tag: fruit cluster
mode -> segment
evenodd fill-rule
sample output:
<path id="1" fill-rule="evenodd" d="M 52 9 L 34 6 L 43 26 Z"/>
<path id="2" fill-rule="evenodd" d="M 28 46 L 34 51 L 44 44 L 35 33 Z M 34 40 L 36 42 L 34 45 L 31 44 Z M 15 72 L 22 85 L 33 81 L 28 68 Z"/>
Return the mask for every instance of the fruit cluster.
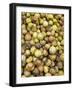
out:
<path id="1" fill-rule="evenodd" d="M 24 77 L 28 77 L 45 76 L 57 76 L 64 75 L 64 15 L 62 14 L 58 14 L 42 13 L 25 12 L 22 12 L 21 15 L 21 69 L 22 71 L 21 76 Z"/>

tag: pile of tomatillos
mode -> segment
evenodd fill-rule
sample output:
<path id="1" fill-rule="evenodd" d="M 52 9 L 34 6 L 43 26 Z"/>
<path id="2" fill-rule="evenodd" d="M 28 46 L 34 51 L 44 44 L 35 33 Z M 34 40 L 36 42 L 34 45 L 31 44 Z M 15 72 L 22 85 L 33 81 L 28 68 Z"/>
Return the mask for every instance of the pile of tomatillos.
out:
<path id="1" fill-rule="evenodd" d="M 64 75 L 64 15 L 62 14 L 58 14 L 44 13 L 40 13 L 26 12 L 22 12 L 21 15 L 21 76 L 24 77 L 29 77 L 46 76 L 59 76 Z"/>

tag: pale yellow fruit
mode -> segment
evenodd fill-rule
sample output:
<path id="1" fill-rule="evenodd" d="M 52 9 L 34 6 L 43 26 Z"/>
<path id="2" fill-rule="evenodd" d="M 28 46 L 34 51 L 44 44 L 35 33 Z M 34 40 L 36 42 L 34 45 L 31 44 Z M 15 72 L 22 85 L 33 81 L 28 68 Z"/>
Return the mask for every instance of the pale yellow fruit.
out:
<path id="1" fill-rule="evenodd" d="M 30 17 L 29 19 L 28 17 L 26 20 L 26 23 L 30 23 L 31 21 Z"/>
<path id="2" fill-rule="evenodd" d="M 51 35 L 55 35 L 55 31 L 53 29 L 51 32 Z"/>
<path id="3" fill-rule="evenodd" d="M 27 30 L 23 29 L 22 28 L 22 32 L 21 30 L 22 34 L 24 34 L 24 36 L 27 32 Z"/>
<path id="4" fill-rule="evenodd" d="M 30 44 L 33 45 L 35 45 L 35 43 L 33 39 L 31 41 L 30 39 Z"/>
<path id="5" fill-rule="evenodd" d="M 33 38 L 37 38 L 38 34 L 39 33 L 35 32 L 33 34 Z"/>
<path id="6" fill-rule="evenodd" d="M 45 45 L 47 43 L 45 42 L 47 41 L 44 40 L 40 41 L 41 46 L 42 45 Z"/>
<path id="7" fill-rule="evenodd" d="M 21 59 L 23 62 L 26 58 L 25 55 L 21 55 Z"/>
<path id="8" fill-rule="evenodd" d="M 28 63 L 32 62 L 32 56 L 31 56 L 27 58 L 26 61 Z"/>
<path id="9" fill-rule="evenodd" d="M 32 23 L 28 23 L 28 27 L 31 28 L 32 28 L 33 24 Z"/>
<path id="10" fill-rule="evenodd" d="M 53 46 L 57 46 L 57 42 L 54 40 L 52 43 Z"/>
<path id="11" fill-rule="evenodd" d="M 40 19 L 40 24 L 43 24 L 43 19 Z"/>
<path id="12" fill-rule="evenodd" d="M 42 61 L 38 59 L 37 60 L 36 59 L 34 63 L 36 66 L 40 66 L 42 62 L 40 62 Z"/>
<path id="13" fill-rule="evenodd" d="M 55 37 L 58 37 L 58 33 L 55 33 Z"/>
<path id="14" fill-rule="evenodd" d="M 58 75 L 64 75 L 64 72 L 61 70 L 59 70 Z"/>
<path id="15" fill-rule="evenodd" d="M 51 68 L 50 71 L 51 74 L 55 74 L 56 72 L 54 68 Z"/>
<path id="16" fill-rule="evenodd" d="M 64 45 L 64 40 L 62 40 L 61 43 L 61 45 Z"/>
<path id="17" fill-rule="evenodd" d="M 28 71 L 24 71 L 24 76 L 26 77 L 28 77 L 32 74 Z"/>
<path id="18" fill-rule="evenodd" d="M 43 26 L 46 27 L 48 26 L 48 22 L 47 21 L 43 21 Z"/>
<path id="19" fill-rule="evenodd" d="M 39 71 L 42 72 L 43 72 L 44 69 L 42 65 L 41 64 L 38 68 Z"/>
<path id="20" fill-rule="evenodd" d="M 61 54 L 60 57 L 61 61 L 64 61 L 64 54 Z"/>
<path id="21" fill-rule="evenodd" d="M 26 16 L 29 17 L 30 17 L 30 13 L 26 13 Z"/>
<path id="22" fill-rule="evenodd" d="M 38 33 L 38 38 L 39 40 L 43 40 L 43 34 L 42 33 Z"/>
<path id="23" fill-rule="evenodd" d="M 52 30 L 57 31 L 58 29 L 59 28 L 55 25 L 53 25 L 52 28 Z"/>
<path id="24" fill-rule="evenodd" d="M 30 50 L 33 55 L 36 49 L 35 46 L 32 46 Z"/>
<path id="25" fill-rule="evenodd" d="M 29 56 L 30 54 L 30 50 L 26 50 L 25 53 L 26 56 Z"/>
<path id="26" fill-rule="evenodd" d="M 57 23 L 57 19 L 54 18 L 53 21 L 53 23 Z"/>
<path id="27" fill-rule="evenodd" d="M 24 39 L 21 39 L 21 44 L 24 44 Z"/>
<path id="28" fill-rule="evenodd" d="M 48 66 L 44 66 L 44 73 L 48 73 Z"/>
<path id="29" fill-rule="evenodd" d="M 56 52 L 56 47 L 52 46 L 49 48 L 50 55 L 51 54 L 55 54 Z"/>
<path id="30" fill-rule="evenodd" d="M 61 69 L 63 68 L 63 63 L 61 61 L 57 63 L 58 68 Z"/>
<path id="31" fill-rule="evenodd" d="M 50 33 L 49 31 L 45 33 L 49 36 L 51 35 L 51 32 Z"/>
<path id="32" fill-rule="evenodd" d="M 47 50 L 43 50 L 43 55 L 46 56 L 48 55 L 48 51 Z"/>
<path id="33" fill-rule="evenodd" d="M 51 42 L 54 40 L 54 36 L 49 36 L 48 40 Z"/>
<path id="34" fill-rule="evenodd" d="M 46 32 L 43 31 L 42 34 L 44 38 L 46 36 Z"/>
<path id="35" fill-rule="evenodd" d="M 36 19 L 40 18 L 40 14 L 38 13 L 37 12 L 34 16 Z"/>
<path id="36" fill-rule="evenodd" d="M 46 73 L 45 76 L 51 76 L 51 73 Z"/>
<path id="37" fill-rule="evenodd" d="M 25 24 L 22 24 L 21 27 L 22 30 L 25 29 Z"/>
<path id="38" fill-rule="evenodd" d="M 58 36 L 58 40 L 61 41 L 62 41 L 62 37 L 60 36 Z"/>
<path id="39" fill-rule="evenodd" d="M 57 45 L 57 46 L 61 46 L 59 45 L 61 44 L 58 40 Z"/>
<path id="40" fill-rule="evenodd" d="M 47 66 L 50 66 L 52 62 L 49 58 L 46 63 Z"/>
<path id="41" fill-rule="evenodd" d="M 45 44 L 45 48 L 48 49 L 50 48 L 50 44 Z"/>
<path id="42" fill-rule="evenodd" d="M 33 61 L 34 63 L 37 59 L 34 55 L 33 57 Z"/>
<path id="43" fill-rule="evenodd" d="M 37 30 L 36 26 L 37 25 L 33 23 L 32 27 L 32 31 L 36 31 Z"/>
<path id="44" fill-rule="evenodd" d="M 39 49 L 35 50 L 35 55 L 36 57 L 40 57 L 42 54 L 41 50 L 37 50 Z"/>
<path id="45" fill-rule="evenodd" d="M 49 25 L 53 25 L 53 21 L 51 20 L 47 23 L 49 23 Z"/>
<path id="46" fill-rule="evenodd" d="M 26 66 L 26 70 L 31 71 L 35 70 L 34 69 L 34 64 L 32 63 L 28 63 Z"/>
<path id="47" fill-rule="evenodd" d="M 56 60 L 56 55 L 49 55 L 49 58 L 54 61 Z"/>
<path id="48" fill-rule="evenodd" d="M 39 41 L 36 37 L 34 40 L 35 43 L 38 43 Z"/>
<path id="49" fill-rule="evenodd" d="M 27 33 L 25 36 L 25 39 L 26 41 L 29 40 L 27 41 L 31 40 L 31 34 Z"/>
<path id="50" fill-rule="evenodd" d="M 40 29 L 39 30 L 38 28 L 37 33 L 40 33 Z"/>
<path id="51" fill-rule="evenodd" d="M 53 14 L 47 14 L 47 19 L 50 20 L 48 19 L 53 19 Z"/>

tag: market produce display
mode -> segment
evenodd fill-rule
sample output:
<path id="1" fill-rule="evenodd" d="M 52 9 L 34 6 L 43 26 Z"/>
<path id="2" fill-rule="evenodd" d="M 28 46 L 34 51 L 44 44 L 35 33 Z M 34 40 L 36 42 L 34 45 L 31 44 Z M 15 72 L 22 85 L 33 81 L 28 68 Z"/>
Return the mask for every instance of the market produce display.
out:
<path id="1" fill-rule="evenodd" d="M 22 12 L 21 15 L 21 76 L 25 78 L 26 77 L 30 77 L 47 76 L 59 76 L 64 75 L 64 15 L 62 14 L 43 13 L 26 12 Z"/>

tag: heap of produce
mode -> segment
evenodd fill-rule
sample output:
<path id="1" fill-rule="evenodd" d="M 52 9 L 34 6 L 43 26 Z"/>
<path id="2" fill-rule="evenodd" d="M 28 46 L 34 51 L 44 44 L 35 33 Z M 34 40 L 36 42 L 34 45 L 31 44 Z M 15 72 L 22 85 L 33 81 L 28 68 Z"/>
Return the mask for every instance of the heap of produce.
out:
<path id="1" fill-rule="evenodd" d="M 64 75 L 64 15 L 62 14 L 43 13 L 26 12 L 22 12 L 21 15 L 21 71 L 22 69 L 21 76 L 24 77 L 30 77 L 47 76 L 59 76 Z"/>

